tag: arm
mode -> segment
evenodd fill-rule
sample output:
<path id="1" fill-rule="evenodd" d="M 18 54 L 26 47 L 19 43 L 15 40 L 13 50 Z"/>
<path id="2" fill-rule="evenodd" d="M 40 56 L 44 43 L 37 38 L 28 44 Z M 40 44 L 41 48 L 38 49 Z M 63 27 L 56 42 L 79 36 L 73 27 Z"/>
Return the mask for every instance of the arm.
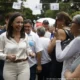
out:
<path id="1" fill-rule="evenodd" d="M 71 41 L 69 45 L 67 45 L 65 49 L 62 51 L 61 46 L 61 41 L 59 40 L 56 41 L 56 57 L 58 61 L 64 61 L 64 60 L 69 58 L 79 51 L 80 43 L 80 39 L 78 38 L 80 37 L 76 38 L 72 41 Z"/>
<path id="2" fill-rule="evenodd" d="M 5 46 L 3 37 L 4 36 L 0 35 L 0 59 L 5 60 L 6 60 L 6 56 L 8 55 L 4 54 L 4 46 Z"/>
<path id="3" fill-rule="evenodd" d="M 53 50 L 53 48 L 54 48 L 56 44 L 56 39 L 58 35 L 58 39 L 63 40 L 61 41 L 65 40 L 66 36 L 65 31 L 63 29 L 59 29 L 58 31 L 58 28 L 54 34 L 55 36 L 51 41 L 48 47 L 48 51 L 49 55 Z"/>
<path id="4" fill-rule="evenodd" d="M 10 61 L 14 61 L 16 58 L 16 56 L 14 55 L 9 55 L 11 54 L 7 55 L 9 54 L 4 54 L 4 49 L 5 51 L 4 47 L 5 49 L 5 41 L 3 33 L 1 36 L 0 34 L 0 59 L 4 60 L 9 59 Z"/>
<path id="5" fill-rule="evenodd" d="M 26 41 L 25 39 L 26 43 L 26 52 L 28 56 L 35 57 L 35 53 L 33 53 L 32 49 L 30 47 L 28 41 L 28 37 L 26 33 Z"/>
<path id="6" fill-rule="evenodd" d="M 54 46 L 55 48 L 56 41 L 56 37 L 54 37 L 50 42 L 48 48 L 48 53 L 50 54 L 53 50 Z"/>
<path id="7" fill-rule="evenodd" d="M 37 70 L 39 73 L 42 69 L 41 62 L 41 51 L 36 54 L 37 62 Z"/>
<path id="8" fill-rule="evenodd" d="M 80 63 L 75 70 L 76 71 L 72 72 L 68 70 L 66 71 L 64 75 L 65 77 L 65 78 L 69 79 L 78 78 L 79 80 L 80 76 Z"/>
<path id="9" fill-rule="evenodd" d="M 42 69 L 41 63 L 42 51 L 43 49 L 41 43 L 40 45 L 40 40 L 39 36 L 35 35 L 36 36 L 35 39 L 35 49 L 36 53 L 37 65 L 37 70 L 39 73 Z"/>

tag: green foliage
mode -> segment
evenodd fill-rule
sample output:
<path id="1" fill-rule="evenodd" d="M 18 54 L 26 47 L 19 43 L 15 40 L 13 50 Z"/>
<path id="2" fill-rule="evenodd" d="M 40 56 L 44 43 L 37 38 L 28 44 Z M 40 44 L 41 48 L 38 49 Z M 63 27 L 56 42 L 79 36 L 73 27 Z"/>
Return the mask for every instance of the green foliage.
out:
<path id="1" fill-rule="evenodd" d="M 55 18 L 57 13 L 61 11 L 65 11 L 66 12 L 70 14 L 68 15 L 70 15 L 76 11 L 75 9 L 71 9 L 70 3 L 71 5 L 70 1 L 69 3 L 65 3 L 61 2 L 59 4 L 60 7 L 59 10 L 52 10 L 48 9 L 47 11 L 47 8 L 45 12 L 44 13 L 45 17 L 50 17 Z"/>
<path id="2" fill-rule="evenodd" d="M 72 17 L 78 14 L 80 14 L 80 11 L 77 11 L 73 13 L 72 12 L 71 17 Z"/>
<path id="3" fill-rule="evenodd" d="M 30 19 L 33 20 L 35 16 L 32 14 L 32 10 L 30 8 L 24 8 L 23 12 L 22 13 L 24 14 L 24 17 L 25 19 Z M 24 12 L 24 13 L 23 13 Z"/>
<path id="4" fill-rule="evenodd" d="M 53 11 L 52 10 L 48 10 L 46 11 L 44 16 L 47 17 L 53 17 Z"/>
<path id="5" fill-rule="evenodd" d="M 73 2 L 80 2 L 80 0 L 73 0 Z"/>

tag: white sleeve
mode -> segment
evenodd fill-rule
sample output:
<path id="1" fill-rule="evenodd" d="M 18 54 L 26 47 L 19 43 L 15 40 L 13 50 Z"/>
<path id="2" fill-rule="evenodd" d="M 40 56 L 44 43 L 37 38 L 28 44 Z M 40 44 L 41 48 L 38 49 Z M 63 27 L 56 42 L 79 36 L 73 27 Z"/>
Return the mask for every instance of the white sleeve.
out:
<path id="1" fill-rule="evenodd" d="M 56 58 L 59 62 L 64 61 L 64 60 L 69 58 L 75 54 L 75 53 L 79 52 L 80 43 L 80 39 L 76 38 L 75 39 L 71 41 L 69 45 L 68 44 L 62 52 L 61 45 L 61 41 L 59 40 L 56 41 Z"/>
<path id="2" fill-rule="evenodd" d="M 0 59 L 2 60 L 6 60 L 6 58 L 7 54 L 4 54 L 4 49 L 5 45 L 3 36 L 1 34 L 0 37 Z"/>

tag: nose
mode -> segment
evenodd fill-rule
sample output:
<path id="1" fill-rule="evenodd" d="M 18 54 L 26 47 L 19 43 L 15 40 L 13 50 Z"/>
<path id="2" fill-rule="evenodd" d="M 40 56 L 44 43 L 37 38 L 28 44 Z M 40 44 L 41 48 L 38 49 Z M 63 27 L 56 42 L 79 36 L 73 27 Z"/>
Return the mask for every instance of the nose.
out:
<path id="1" fill-rule="evenodd" d="M 23 22 L 17 22 L 17 24 L 22 26 L 23 24 Z"/>

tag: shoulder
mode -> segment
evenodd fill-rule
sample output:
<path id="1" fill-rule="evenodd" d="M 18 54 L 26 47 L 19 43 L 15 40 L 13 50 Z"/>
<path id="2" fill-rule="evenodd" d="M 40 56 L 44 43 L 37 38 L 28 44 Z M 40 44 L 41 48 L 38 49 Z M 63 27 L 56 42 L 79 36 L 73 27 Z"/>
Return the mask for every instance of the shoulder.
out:
<path id="1" fill-rule="evenodd" d="M 6 36 L 6 32 L 2 33 L 0 36 L 0 40 L 3 41 L 7 38 Z"/>
<path id="2" fill-rule="evenodd" d="M 5 32 L 7 31 L 4 29 L 0 31 L 0 35 L 1 34 Z"/>
<path id="3" fill-rule="evenodd" d="M 50 42 L 50 39 L 45 37 L 40 37 L 40 40 L 46 42 Z"/>
<path id="4" fill-rule="evenodd" d="M 38 34 L 32 31 L 31 30 L 31 34 L 34 40 L 40 39 L 39 38 Z"/>
<path id="5" fill-rule="evenodd" d="M 74 40 L 80 42 L 80 36 L 79 36 L 74 39 Z"/>
<path id="6" fill-rule="evenodd" d="M 25 32 L 25 39 L 28 39 L 28 36 Z"/>
<path id="7" fill-rule="evenodd" d="M 65 34 L 65 33 L 64 29 L 58 29 L 58 33 L 61 34 Z"/>
<path id="8" fill-rule="evenodd" d="M 6 32 L 5 32 L 1 34 L 0 37 L 6 37 Z"/>
<path id="9" fill-rule="evenodd" d="M 32 31 L 31 30 L 31 35 L 36 36 L 34 37 L 38 36 L 37 33 L 36 33 Z"/>
<path id="10" fill-rule="evenodd" d="M 60 29 L 59 28 L 58 33 L 60 40 L 64 41 L 65 39 L 66 41 L 66 34 L 64 30 L 65 29 Z"/>

